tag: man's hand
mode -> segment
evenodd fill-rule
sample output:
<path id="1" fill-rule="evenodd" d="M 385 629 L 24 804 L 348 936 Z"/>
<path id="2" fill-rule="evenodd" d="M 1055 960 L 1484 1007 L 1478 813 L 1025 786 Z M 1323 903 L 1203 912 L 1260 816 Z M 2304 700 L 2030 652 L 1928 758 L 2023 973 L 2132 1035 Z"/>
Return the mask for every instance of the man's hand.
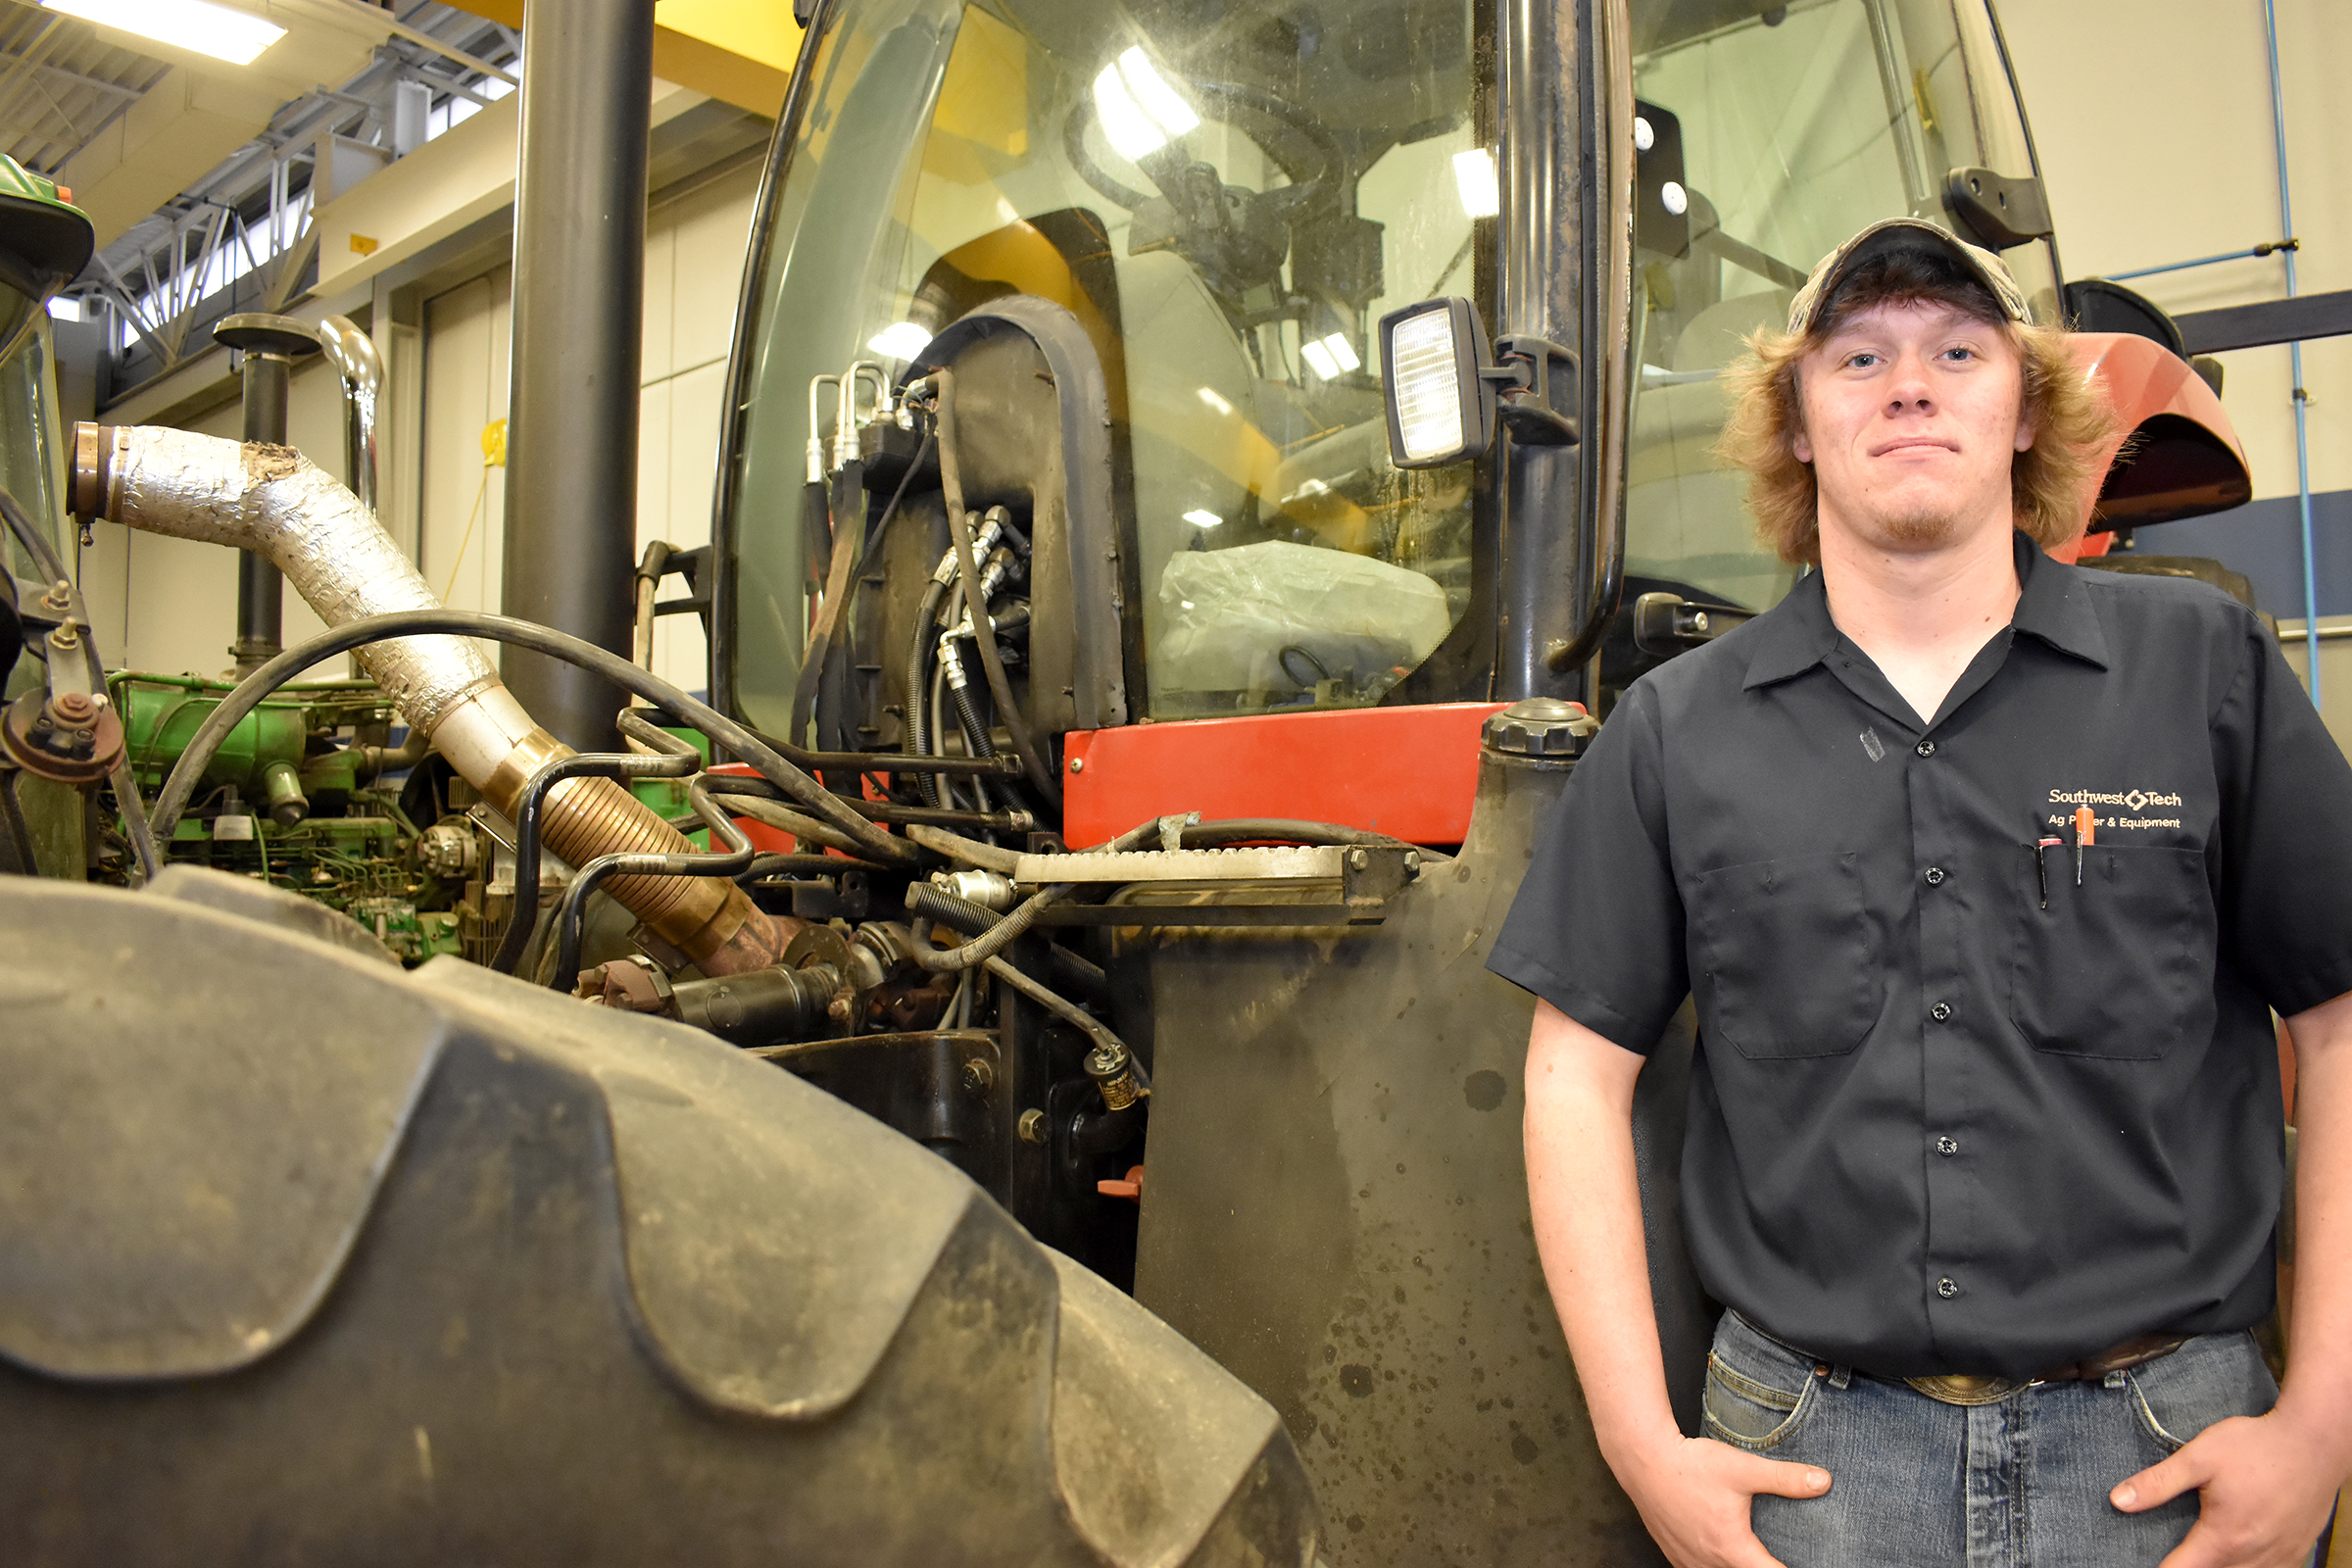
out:
<path id="1" fill-rule="evenodd" d="M 2257 1418 L 2235 1417 L 2214 1424 L 2171 1457 L 2124 1481 L 2110 1494 L 2115 1507 L 2127 1513 L 2142 1512 L 2192 1490 L 2200 1492 L 2201 1515 L 2181 1544 L 2165 1558 L 2159 1568 L 2304 1568 L 2342 1478 L 2332 1473 L 2326 1456 L 2335 1446 L 2283 1426 L 2275 1414 Z"/>
<path id="2" fill-rule="evenodd" d="M 1828 1493 L 1833 1478 L 1819 1467 L 1769 1459 L 1712 1440 L 1678 1438 L 1652 1452 L 1612 1461 L 1615 1472 L 1635 1502 L 1650 1535 L 1677 1568 L 1786 1568 L 1765 1549 L 1750 1526 L 1750 1501 L 1756 1494 L 1810 1500 Z"/>

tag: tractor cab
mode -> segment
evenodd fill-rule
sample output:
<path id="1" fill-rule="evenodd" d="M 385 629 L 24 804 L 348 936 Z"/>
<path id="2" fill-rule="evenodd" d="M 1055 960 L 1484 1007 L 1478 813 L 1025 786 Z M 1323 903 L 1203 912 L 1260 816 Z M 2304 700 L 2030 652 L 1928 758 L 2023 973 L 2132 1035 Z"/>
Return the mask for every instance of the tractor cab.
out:
<path id="1" fill-rule="evenodd" d="M 1073 538 L 1037 538 L 1062 569 L 1030 584 L 1033 662 L 1086 677 L 1026 704 L 1051 734 L 1142 722 L 1513 698 L 1601 696 L 1697 635 L 1651 596 L 1755 613 L 1786 592 L 1792 572 L 1753 541 L 1733 476 L 1711 455 L 1725 408 L 1715 377 L 1755 328 L 1776 323 L 1815 260 L 1874 218 L 1926 215 L 2000 251 L 2045 320 L 2060 314 L 2060 274 L 2026 126 L 1990 10 L 1906 0 L 1635 0 L 1542 15 L 1441 0 L 1323 7 L 1011 0 L 867 0 L 824 7 L 788 102 L 747 280 L 718 519 L 725 597 L 714 679 L 748 719 L 784 730 L 829 540 L 802 526 L 808 443 L 836 454 L 842 404 L 811 384 L 868 361 L 898 385 L 978 340 L 951 334 L 1013 297 L 1038 302 L 1102 389 L 1094 427 L 1054 455 L 1072 505 Z M 1375 322 L 1399 306 L 1446 294 L 1467 297 L 1485 322 L 1560 348 L 1548 378 L 1557 430 L 1436 466 L 1398 467 L 1389 455 Z M 897 746 L 907 701 L 887 633 L 881 679 L 836 686 L 838 742 Z M 972 456 L 1027 528 L 1040 432 L 1019 418 L 992 434 L 1024 450 Z M 875 434 L 862 473 L 879 509 L 906 445 Z M 895 416 L 862 393 L 849 405 L 852 432 Z"/>

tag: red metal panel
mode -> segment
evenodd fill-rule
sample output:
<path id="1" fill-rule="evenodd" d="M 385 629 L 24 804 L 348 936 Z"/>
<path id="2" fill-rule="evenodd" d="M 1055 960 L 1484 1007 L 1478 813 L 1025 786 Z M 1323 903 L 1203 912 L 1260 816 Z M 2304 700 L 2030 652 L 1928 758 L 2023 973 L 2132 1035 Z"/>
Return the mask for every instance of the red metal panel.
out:
<path id="1" fill-rule="evenodd" d="M 1097 844 L 1157 815 L 1198 810 L 1204 819 L 1274 817 L 1334 822 L 1427 845 L 1458 844 L 1466 833 L 1475 795 L 1480 728 L 1502 704 L 1473 703 L 1270 714 L 1140 725 L 1068 735 L 1064 778 L 1064 840 L 1074 848 Z"/>

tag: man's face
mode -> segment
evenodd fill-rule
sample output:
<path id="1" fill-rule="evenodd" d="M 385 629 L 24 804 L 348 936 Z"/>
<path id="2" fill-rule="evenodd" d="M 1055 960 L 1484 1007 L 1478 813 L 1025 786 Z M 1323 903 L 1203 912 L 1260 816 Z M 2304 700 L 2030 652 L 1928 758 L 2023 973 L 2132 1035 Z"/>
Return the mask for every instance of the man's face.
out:
<path id="1" fill-rule="evenodd" d="M 1886 303 L 1856 314 L 1798 363 L 1803 429 L 1793 444 L 1795 457 L 1814 466 L 1824 540 L 1838 532 L 1866 547 L 1906 554 L 1934 549 L 1984 528 L 2011 526 L 2011 468 L 2014 456 L 2033 445 L 2034 430 L 2021 419 L 2022 365 L 2004 330 L 1945 304 Z"/>

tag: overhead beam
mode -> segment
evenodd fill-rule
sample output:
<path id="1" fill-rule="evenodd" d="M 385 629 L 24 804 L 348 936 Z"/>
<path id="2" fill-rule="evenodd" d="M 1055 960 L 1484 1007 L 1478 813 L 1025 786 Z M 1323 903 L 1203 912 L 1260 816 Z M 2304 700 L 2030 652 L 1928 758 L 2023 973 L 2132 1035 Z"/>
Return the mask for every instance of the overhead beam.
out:
<path id="1" fill-rule="evenodd" d="M 2338 290 L 2260 303 L 2189 313 L 2174 318 L 2189 354 L 2197 355 L 2352 334 L 2352 290 Z"/>
<path id="2" fill-rule="evenodd" d="M 784 0 L 660 0 L 655 9 L 653 67 L 657 76 L 771 119 L 778 115 L 803 34 Z M 450 0 L 466 11 L 512 27 L 525 27 L 525 0 Z"/>

